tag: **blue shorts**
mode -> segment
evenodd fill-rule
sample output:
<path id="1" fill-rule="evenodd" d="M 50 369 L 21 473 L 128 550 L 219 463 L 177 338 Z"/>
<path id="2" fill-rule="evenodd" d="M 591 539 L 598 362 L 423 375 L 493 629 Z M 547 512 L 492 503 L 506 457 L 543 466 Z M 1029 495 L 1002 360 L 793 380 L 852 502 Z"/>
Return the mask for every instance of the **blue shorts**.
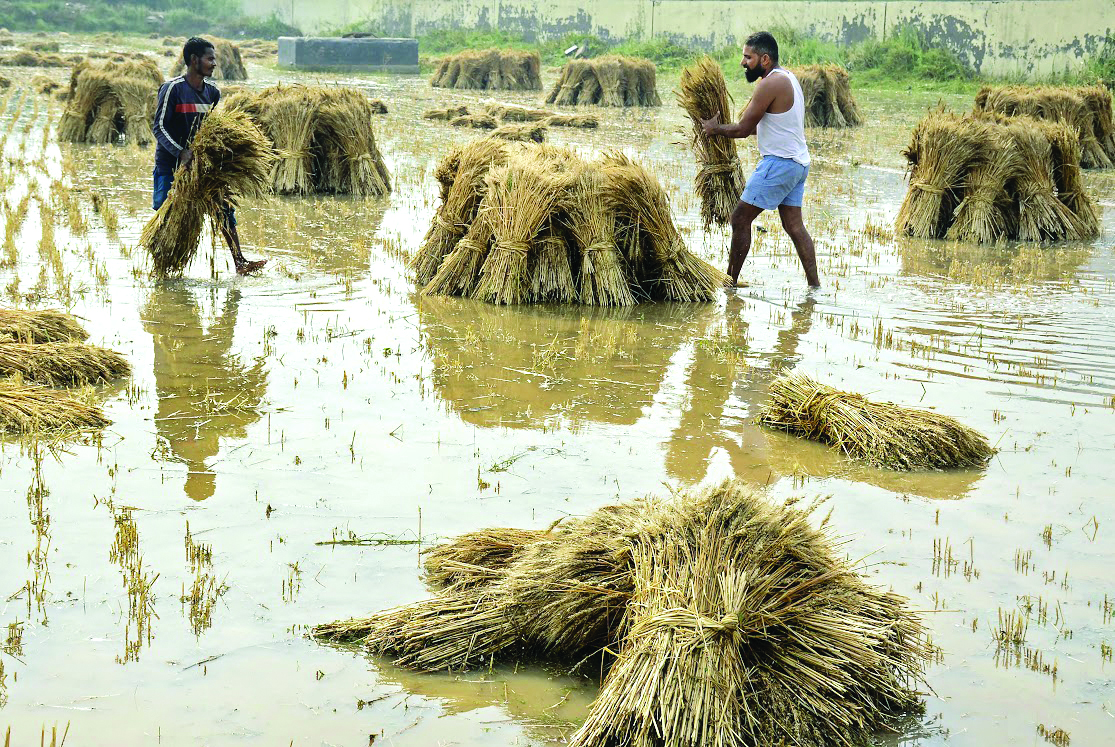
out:
<path id="1" fill-rule="evenodd" d="M 153 174 L 154 185 L 153 186 L 153 210 L 157 211 L 163 204 L 166 200 L 173 183 L 173 172 L 162 172 L 155 170 Z M 234 208 L 230 205 L 226 205 L 224 211 L 225 223 L 229 228 L 233 228 L 237 226 Z"/>
<path id="2" fill-rule="evenodd" d="M 782 205 L 793 207 L 801 207 L 809 168 L 790 159 L 774 156 L 763 156 L 749 180 L 740 199 L 747 204 L 766 210 L 773 210 Z"/>

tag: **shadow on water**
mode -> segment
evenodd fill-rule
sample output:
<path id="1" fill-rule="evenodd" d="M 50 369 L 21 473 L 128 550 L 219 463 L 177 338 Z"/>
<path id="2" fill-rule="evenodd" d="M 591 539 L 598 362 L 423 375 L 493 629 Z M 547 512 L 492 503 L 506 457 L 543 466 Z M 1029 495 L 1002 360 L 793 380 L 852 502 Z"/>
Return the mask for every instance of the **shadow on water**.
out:
<path id="1" fill-rule="evenodd" d="M 201 501 L 214 495 L 216 478 L 213 459 L 219 453 L 221 438 L 244 438 L 249 426 L 260 418 L 259 406 L 266 392 L 267 376 L 262 360 L 247 365 L 232 350 L 241 291 L 234 287 L 223 291 L 217 288 L 195 289 L 180 283 L 164 283 L 155 286 L 143 315 L 143 327 L 152 337 L 154 352 L 154 374 L 158 403 L 155 421 L 161 447 L 169 452 L 165 457 L 188 466 L 185 491 L 192 500 Z M 199 293 L 205 293 L 215 312 L 211 320 L 205 323 Z M 218 296 L 224 294 L 217 314 Z"/>

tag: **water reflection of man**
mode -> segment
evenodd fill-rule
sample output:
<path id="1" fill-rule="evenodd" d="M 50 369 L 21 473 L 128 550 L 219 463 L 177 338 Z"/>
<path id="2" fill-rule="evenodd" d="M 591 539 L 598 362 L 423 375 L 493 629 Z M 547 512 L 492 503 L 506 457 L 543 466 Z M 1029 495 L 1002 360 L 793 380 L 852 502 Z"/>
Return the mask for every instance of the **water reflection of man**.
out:
<path id="1" fill-rule="evenodd" d="M 705 477 L 713 449 L 720 448 L 728 453 L 735 475 L 761 482 L 769 479 L 771 471 L 767 438 L 750 419 L 757 414 L 771 377 L 793 366 L 801 358 L 798 349 L 801 340 L 811 329 L 815 300 L 810 296 L 792 310 L 789 327 L 779 330 L 774 350 L 766 355 L 758 356 L 747 349 L 748 328 L 743 300 L 729 295 L 725 312 L 726 327 L 724 337 L 728 350 L 712 345 L 697 345 L 686 379 L 687 399 L 678 424 L 667 447 L 666 466 L 671 476 L 689 483 L 699 482 Z M 733 392 L 744 401 L 747 420 L 727 430 L 722 425 Z M 770 366 L 760 369 L 754 367 L 756 357 L 768 357 Z"/>
<path id="2" fill-rule="evenodd" d="M 720 114 L 702 122 L 704 133 L 731 138 L 744 138 L 755 135 L 761 158 L 731 216 L 732 235 L 728 274 L 736 284 L 751 244 L 751 224 L 763 210 L 778 210 L 783 228 L 792 240 L 810 286 L 819 286 L 814 243 L 803 222 L 801 209 L 810 163 L 810 156 L 804 133 L 805 109 L 804 97 L 799 83 L 793 73 L 780 67 L 777 41 L 769 32 L 762 31 L 751 35 L 746 41 L 741 62 L 748 82 L 759 81 L 739 122 L 735 124 L 721 123 Z"/>
<path id="3" fill-rule="evenodd" d="M 188 467 L 185 491 L 190 498 L 200 501 L 211 497 L 215 491 L 215 477 L 210 460 L 219 452 L 221 438 L 244 438 L 248 426 L 260 418 L 258 408 L 266 391 L 266 372 L 261 361 L 246 367 L 232 351 L 240 293 L 238 288 L 229 289 L 223 301 L 221 313 L 208 327 L 204 327 L 198 303 L 189 289 L 180 285 L 160 285 L 152 293 L 143 327 L 152 335 L 154 350 L 154 374 L 158 404 L 155 422 L 158 434 L 165 440 L 175 459 Z M 218 290 L 213 288 L 214 300 Z"/>

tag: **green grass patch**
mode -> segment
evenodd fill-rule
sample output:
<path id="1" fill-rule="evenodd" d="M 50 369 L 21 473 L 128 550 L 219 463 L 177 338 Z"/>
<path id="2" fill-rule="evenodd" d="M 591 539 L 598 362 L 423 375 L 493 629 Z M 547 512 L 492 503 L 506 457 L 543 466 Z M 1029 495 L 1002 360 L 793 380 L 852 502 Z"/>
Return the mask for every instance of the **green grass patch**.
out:
<path id="1" fill-rule="evenodd" d="M 234 0 L 131 0 L 127 2 L 102 2 L 82 4 L 58 0 L 0 0 L 0 26 L 13 31 L 62 31 L 82 33 L 101 32 L 134 33 L 155 33 L 177 36 L 205 33 L 226 37 L 276 38 L 281 35 L 299 35 L 299 30 L 282 22 L 277 17 L 261 18 L 243 16 L 240 4 Z"/>

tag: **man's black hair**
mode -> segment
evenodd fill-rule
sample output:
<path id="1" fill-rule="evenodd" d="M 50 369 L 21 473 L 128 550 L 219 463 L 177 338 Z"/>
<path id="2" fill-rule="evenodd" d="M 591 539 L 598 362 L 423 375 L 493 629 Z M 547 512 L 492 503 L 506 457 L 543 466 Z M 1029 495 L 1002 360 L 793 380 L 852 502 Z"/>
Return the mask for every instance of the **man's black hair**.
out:
<path id="1" fill-rule="evenodd" d="M 766 31 L 761 31 L 752 34 L 746 40 L 745 45 L 751 47 L 754 52 L 761 57 L 764 54 L 768 55 L 774 65 L 778 65 L 779 59 L 778 45 L 776 40 L 770 32 Z"/>
<path id="2" fill-rule="evenodd" d="M 214 47 L 213 43 L 206 39 L 198 37 L 191 37 L 185 44 L 183 48 L 183 59 L 188 68 L 191 57 L 195 55 L 199 57 L 204 55 L 206 50 Z"/>

